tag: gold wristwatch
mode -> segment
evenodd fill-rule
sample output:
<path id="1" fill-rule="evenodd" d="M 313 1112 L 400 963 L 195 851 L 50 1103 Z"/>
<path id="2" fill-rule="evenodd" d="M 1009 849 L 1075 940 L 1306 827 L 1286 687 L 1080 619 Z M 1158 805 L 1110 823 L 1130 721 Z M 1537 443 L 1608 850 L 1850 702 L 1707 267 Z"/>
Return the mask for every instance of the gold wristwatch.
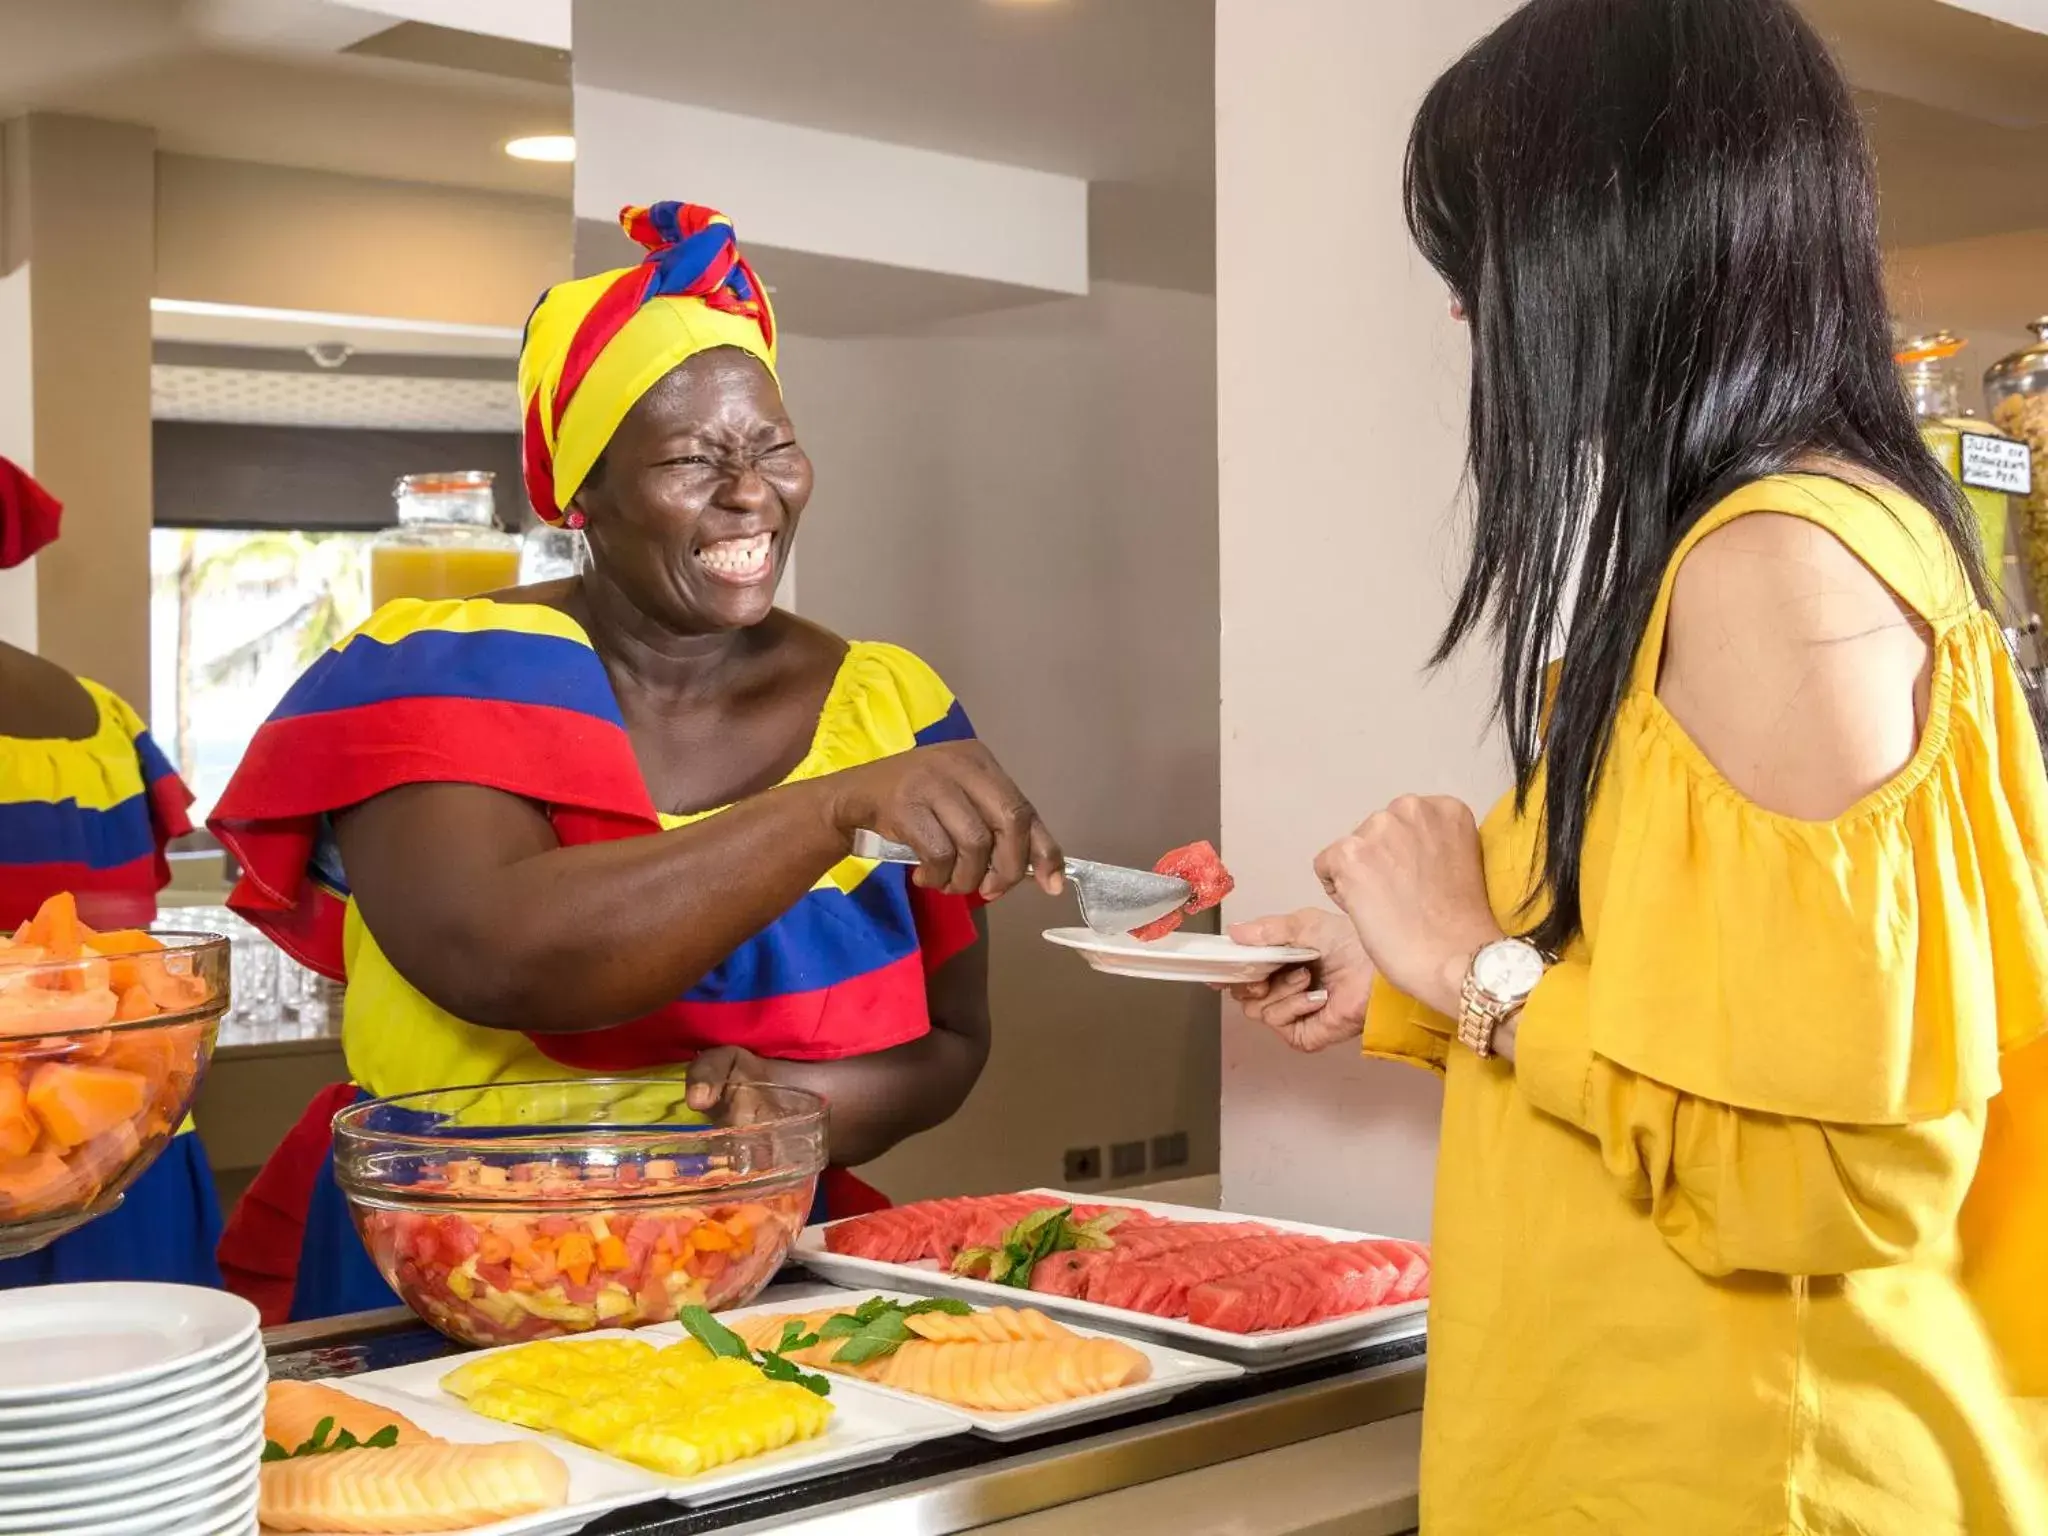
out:
<path id="1" fill-rule="evenodd" d="M 1457 1040 L 1483 1059 L 1494 1056 L 1494 1042 L 1500 1027 L 1519 1013 L 1552 962 L 1543 952 L 1522 939 L 1506 938 L 1487 945 L 1476 953 L 1462 985 Z"/>

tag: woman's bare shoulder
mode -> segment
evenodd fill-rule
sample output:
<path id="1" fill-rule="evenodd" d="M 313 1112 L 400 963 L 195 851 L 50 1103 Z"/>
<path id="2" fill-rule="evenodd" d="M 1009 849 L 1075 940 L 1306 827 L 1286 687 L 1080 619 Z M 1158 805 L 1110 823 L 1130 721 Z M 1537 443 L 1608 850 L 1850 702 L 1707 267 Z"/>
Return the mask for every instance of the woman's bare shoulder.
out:
<path id="1" fill-rule="evenodd" d="M 1900 771 L 1912 757 L 1924 713 L 1932 651 L 1926 628 L 1854 551 L 1816 522 L 1788 514 L 1755 511 L 1714 530 L 1693 547 L 1674 578 L 1657 693 L 1669 711 L 1726 778 L 1756 804 L 1787 815 L 1819 820 L 1834 817 Z"/>

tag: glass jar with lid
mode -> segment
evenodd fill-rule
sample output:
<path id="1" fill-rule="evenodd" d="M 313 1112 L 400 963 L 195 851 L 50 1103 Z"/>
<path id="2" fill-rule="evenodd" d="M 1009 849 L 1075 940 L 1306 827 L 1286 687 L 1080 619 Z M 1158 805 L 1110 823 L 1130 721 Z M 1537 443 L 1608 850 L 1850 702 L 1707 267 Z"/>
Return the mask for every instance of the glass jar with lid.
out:
<path id="1" fill-rule="evenodd" d="M 2029 485 L 2018 503 L 2018 539 L 2022 560 L 2037 605 L 2048 591 L 2048 317 L 2041 317 L 2030 324 L 2036 343 L 1991 365 L 1984 377 L 1986 404 L 1993 422 L 2009 437 L 2025 443 L 2032 452 Z"/>
<path id="2" fill-rule="evenodd" d="M 1974 514 L 1987 564 L 2002 593 L 2005 623 L 2022 629 L 2032 609 L 2027 576 L 2012 539 L 2012 498 L 2022 488 L 2010 480 L 2000 481 L 2001 472 L 2010 474 L 2010 467 L 1996 462 L 2006 435 L 1992 424 L 1972 414 L 1962 403 L 1963 375 L 1956 360 L 1968 343 L 1950 332 L 1941 331 L 1905 340 L 1895 357 L 1928 447 L 1960 486 Z"/>
<path id="3" fill-rule="evenodd" d="M 404 475 L 394 487 L 398 525 L 378 535 L 370 550 L 370 580 L 373 608 L 402 597 L 429 600 L 471 597 L 516 585 L 520 576 L 521 540 L 497 525 L 492 474 L 483 470 Z"/>

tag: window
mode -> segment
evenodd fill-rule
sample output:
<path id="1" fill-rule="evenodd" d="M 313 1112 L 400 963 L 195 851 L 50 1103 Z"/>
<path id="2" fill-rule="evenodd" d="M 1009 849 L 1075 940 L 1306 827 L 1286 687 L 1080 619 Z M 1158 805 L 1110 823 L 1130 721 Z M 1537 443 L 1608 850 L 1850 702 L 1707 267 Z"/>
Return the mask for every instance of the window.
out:
<path id="1" fill-rule="evenodd" d="M 368 548 L 376 533 L 161 527 L 152 530 L 152 693 L 150 715 L 152 732 L 197 797 L 195 823 L 210 813 L 260 723 L 310 662 L 368 616 Z"/>

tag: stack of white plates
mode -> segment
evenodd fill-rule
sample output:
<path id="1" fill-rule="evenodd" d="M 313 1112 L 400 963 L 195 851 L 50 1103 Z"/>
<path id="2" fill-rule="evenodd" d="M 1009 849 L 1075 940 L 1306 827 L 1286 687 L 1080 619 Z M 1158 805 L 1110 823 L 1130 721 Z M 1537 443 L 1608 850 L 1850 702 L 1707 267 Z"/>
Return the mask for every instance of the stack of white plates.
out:
<path id="1" fill-rule="evenodd" d="M 0 1536 L 242 1536 L 255 1530 L 267 1374 L 257 1311 L 236 1296 L 193 1287 L 135 1283 L 94 1283 L 0 1291 Z"/>

